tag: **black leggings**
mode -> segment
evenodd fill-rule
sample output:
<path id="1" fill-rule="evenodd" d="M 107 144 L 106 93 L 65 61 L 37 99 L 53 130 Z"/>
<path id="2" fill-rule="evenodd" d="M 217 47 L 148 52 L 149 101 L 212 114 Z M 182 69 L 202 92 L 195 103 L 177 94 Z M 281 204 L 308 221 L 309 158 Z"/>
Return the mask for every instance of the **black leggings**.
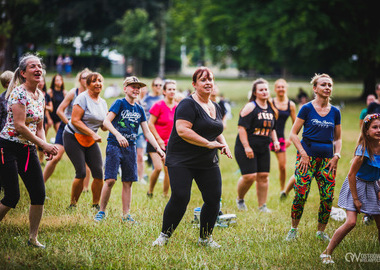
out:
<path id="1" fill-rule="evenodd" d="M 1 139 L 0 142 L 0 174 L 2 178 L 2 185 L 4 189 L 4 197 L 1 201 L 2 204 L 8 207 L 15 208 L 20 198 L 18 174 L 20 175 L 29 194 L 31 205 L 43 205 L 45 200 L 45 187 L 40 163 L 36 151 L 36 147 Z"/>
<path id="2" fill-rule="evenodd" d="M 199 189 L 201 192 L 204 203 L 201 210 L 200 221 L 200 237 L 205 238 L 210 235 L 211 235 L 219 212 L 220 206 L 221 191 L 222 184 L 220 171 L 219 167 L 216 167 L 208 169 L 201 169 L 178 167 L 168 167 L 171 190 L 172 191 L 170 199 L 164 211 L 163 219 L 162 232 L 170 236 L 171 236 L 174 231 L 180 222 L 186 210 L 188 204 L 190 200 L 192 182 L 193 178 L 197 184 Z"/>
<path id="3" fill-rule="evenodd" d="M 63 142 L 65 150 L 75 169 L 75 177 L 80 179 L 85 178 L 86 174 L 86 163 L 90 169 L 93 178 L 98 179 L 103 179 L 103 163 L 100 149 L 98 144 L 96 143 L 89 147 L 84 147 L 79 144 L 74 135 L 70 133 L 65 130 L 63 134 Z"/>

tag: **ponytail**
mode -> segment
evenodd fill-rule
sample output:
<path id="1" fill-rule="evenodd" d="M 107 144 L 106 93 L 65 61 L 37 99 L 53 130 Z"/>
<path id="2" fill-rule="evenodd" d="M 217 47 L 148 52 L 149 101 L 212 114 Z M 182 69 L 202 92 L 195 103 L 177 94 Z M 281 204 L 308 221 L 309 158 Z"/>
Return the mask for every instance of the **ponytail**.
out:
<path id="1" fill-rule="evenodd" d="M 15 71 L 10 82 L 5 95 L 5 99 L 8 99 L 9 96 L 15 87 L 17 87 L 17 80 L 18 80 L 20 84 L 20 77 L 22 78 L 21 74 L 20 73 L 20 68 L 18 67 Z M 21 80 L 22 82 L 22 79 Z"/>

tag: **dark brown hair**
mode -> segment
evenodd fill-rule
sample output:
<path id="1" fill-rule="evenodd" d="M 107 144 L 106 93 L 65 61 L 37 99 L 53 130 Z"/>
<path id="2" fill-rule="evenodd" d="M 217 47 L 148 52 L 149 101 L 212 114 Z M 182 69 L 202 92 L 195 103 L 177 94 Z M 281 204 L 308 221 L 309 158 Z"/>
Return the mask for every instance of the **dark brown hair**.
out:
<path id="1" fill-rule="evenodd" d="M 203 67 L 199 67 L 194 73 L 192 78 L 194 83 L 196 83 L 198 79 L 202 77 L 205 73 L 207 77 L 207 78 L 211 80 L 215 79 L 214 78 L 214 76 L 212 72 L 209 68 L 202 66 Z"/>
<path id="2" fill-rule="evenodd" d="M 102 75 L 100 73 L 96 72 L 91 72 L 93 73 L 89 73 L 87 77 L 86 82 L 87 86 L 90 85 L 94 78 L 97 79 L 99 77 L 101 77 L 104 82 L 104 79 Z"/>
<path id="3" fill-rule="evenodd" d="M 64 90 L 64 83 L 63 76 L 59 74 L 56 74 L 52 79 L 50 87 L 52 90 L 56 90 L 58 89 L 55 89 L 55 81 L 58 76 L 62 78 L 62 84 L 60 89 L 58 90 L 62 91 Z"/>

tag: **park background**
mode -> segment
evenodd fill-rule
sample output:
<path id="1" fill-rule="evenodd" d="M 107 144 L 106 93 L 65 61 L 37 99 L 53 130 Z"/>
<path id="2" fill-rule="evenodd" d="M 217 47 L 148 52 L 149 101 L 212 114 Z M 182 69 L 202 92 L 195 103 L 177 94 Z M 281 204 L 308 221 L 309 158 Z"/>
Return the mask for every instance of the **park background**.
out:
<path id="1" fill-rule="evenodd" d="M 133 73 L 149 85 L 155 76 L 176 79 L 180 90 L 192 89 L 190 72 L 200 65 L 210 66 L 216 72 L 216 82 L 224 96 L 232 102 L 233 118 L 229 120 L 224 134 L 232 151 L 236 139 L 238 113 L 245 103 L 254 78 L 261 77 L 268 79 L 273 94 L 273 81 L 281 76 L 289 81 L 289 98 L 295 99 L 300 86 L 311 96 L 310 78 L 316 73 L 327 72 L 334 78 L 332 104 L 341 107 L 343 148 L 338 170 L 334 206 L 336 206 L 340 188 L 348 171 L 359 133 L 359 113 L 365 106 L 364 99 L 368 93 L 373 93 L 380 76 L 380 23 L 374 1 L 311 0 L 303 1 L 281 0 L 263 1 L 223 0 L 122 1 L 110 0 L 1 0 L 0 5 L 0 71 L 16 69 L 18 57 L 27 52 L 39 52 L 43 57 L 48 73 L 46 79 L 48 86 L 55 71 L 55 61 L 58 54 L 70 54 L 74 60 L 72 77 L 64 77 L 66 90 L 74 86 L 76 72 L 85 67 L 101 72 L 105 77 L 104 87 L 114 84 L 122 86 L 122 76 L 114 74 L 123 73 L 127 66 L 133 66 Z M 300 236 L 297 241 L 289 243 L 283 240 L 290 227 L 290 210 L 293 192 L 284 202 L 280 202 L 277 163 L 272 153 L 268 206 L 274 212 L 266 215 L 258 213 L 255 189 L 251 188 L 247 196 L 248 212 L 236 212 L 236 184 L 240 176 L 236 162 L 222 156 L 220 163 L 223 180 L 222 209 L 224 213 L 237 213 L 237 224 L 228 228 L 215 228 L 214 239 L 223 246 L 217 251 L 196 246 L 198 230 L 192 227 L 193 209 L 202 205 L 202 198 L 195 184 L 187 212 L 169 244 L 162 248 L 152 247 L 151 243 L 159 235 L 163 210 L 168 200 L 160 196 L 161 184 L 157 184 L 152 201 L 146 197 L 147 186 L 135 183 L 131 212 L 140 224 L 132 226 L 121 223 L 121 186 L 118 182 L 112 192 L 106 222 L 97 225 L 92 221 L 95 213 L 91 208 L 91 193 L 83 193 L 75 211 L 67 211 L 74 169 L 65 154 L 46 186 L 48 199 L 41 225 L 39 240 L 47 246 L 47 250 L 27 249 L 28 213 L 29 198 L 23 186 L 20 203 L 0 224 L 0 269 L 104 269 L 140 269 L 144 268 L 173 269 L 311 269 L 325 268 L 318 257 L 327 244 L 315 240 L 319 195 L 314 181 L 299 229 Z M 327 266 L 336 269 L 378 269 L 378 262 L 348 262 L 345 258 L 347 253 L 380 255 L 376 225 L 364 226 L 359 215 L 357 227 L 344 240 L 334 253 L 335 265 Z M 292 145 L 288 150 L 287 176 L 294 172 L 295 149 Z M 331 235 L 342 223 L 331 220 L 326 231 Z M 104 155 L 107 133 L 100 131 L 104 141 L 100 144 Z M 290 119 L 285 129 L 288 136 L 291 125 Z M 48 141 L 55 133 L 49 130 Z M 112 98 L 107 100 L 108 105 L 112 105 Z"/>

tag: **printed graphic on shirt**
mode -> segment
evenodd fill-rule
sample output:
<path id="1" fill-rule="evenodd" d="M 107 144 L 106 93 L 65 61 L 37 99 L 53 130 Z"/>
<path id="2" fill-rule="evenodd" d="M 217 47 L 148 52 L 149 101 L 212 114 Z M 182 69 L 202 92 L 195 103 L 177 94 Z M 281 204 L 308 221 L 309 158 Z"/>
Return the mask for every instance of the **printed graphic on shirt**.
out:
<path id="1" fill-rule="evenodd" d="M 254 132 L 253 133 L 254 135 L 263 136 L 269 136 L 270 133 L 273 128 L 272 125 L 274 117 L 273 113 L 265 112 L 259 112 L 258 115 L 258 120 L 264 121 L 262 127 L 259 128 L 255 128 Z"/>

